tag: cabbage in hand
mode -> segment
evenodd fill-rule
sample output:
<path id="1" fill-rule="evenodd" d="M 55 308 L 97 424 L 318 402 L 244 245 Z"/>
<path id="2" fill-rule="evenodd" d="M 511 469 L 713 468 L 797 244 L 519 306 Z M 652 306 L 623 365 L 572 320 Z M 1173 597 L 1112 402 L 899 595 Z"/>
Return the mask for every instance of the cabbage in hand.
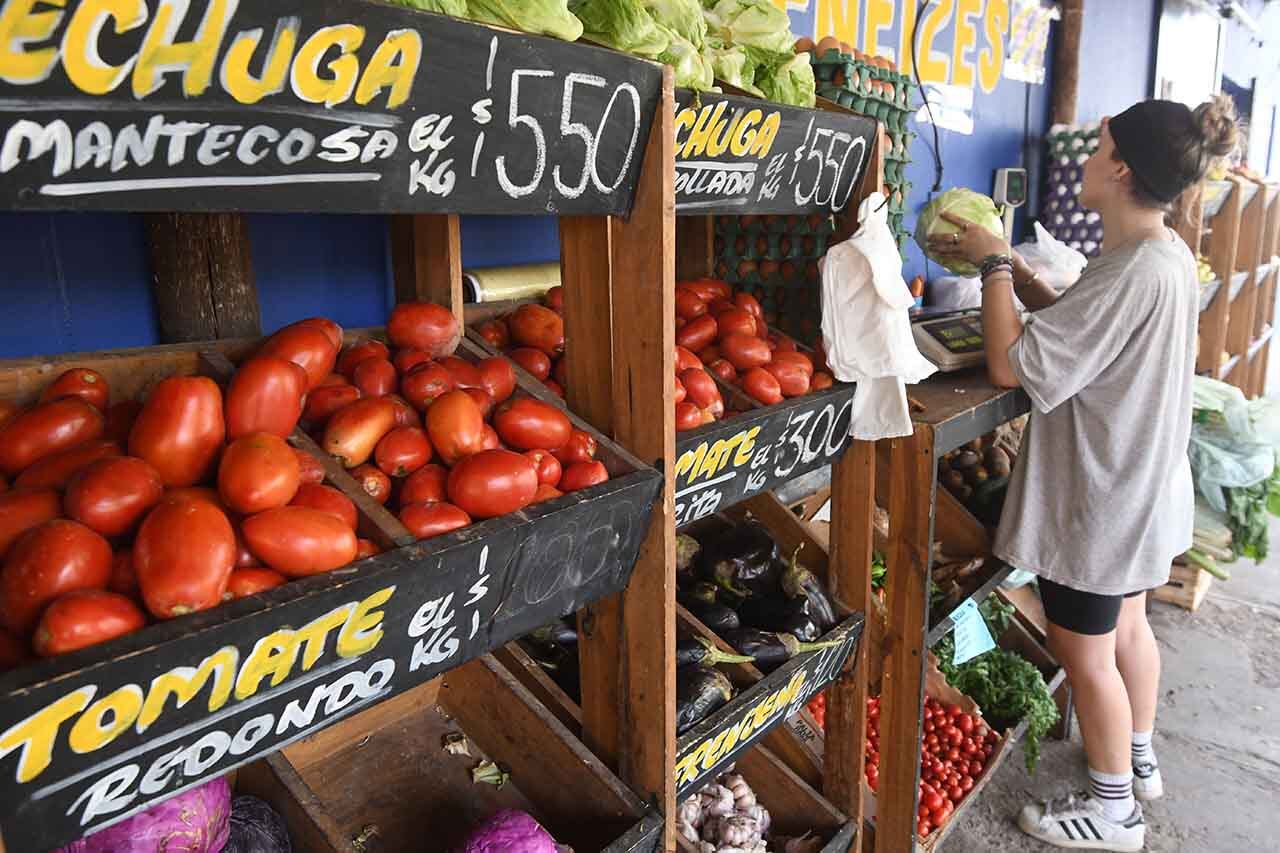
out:
<path id="1" fill-rule="evenodd" d="M 965 188 L 951 188 L 933 199 L 919 215 L 915 232 L 915 240 L 925 255 L 955 275 L 971 278 L 978 276 L 980 271 L 978 267 L 966 260 L 954 257 L 937 255 L 930 252 L 928 241 L 931 236 L 944 236 L 958 232 L 960 228 L 940 216 L 945 211 L 1003 236 L 1003 223 L 999 212 L 991 198 Z"/>

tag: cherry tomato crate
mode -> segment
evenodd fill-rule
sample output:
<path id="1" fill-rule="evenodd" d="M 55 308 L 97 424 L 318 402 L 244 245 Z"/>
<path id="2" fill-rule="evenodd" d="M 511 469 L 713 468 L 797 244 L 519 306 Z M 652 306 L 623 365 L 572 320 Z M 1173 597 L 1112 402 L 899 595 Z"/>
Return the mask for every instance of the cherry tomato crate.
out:
<path id="1" fill-rule="evenodd" d="M 147 626 L 133 634 L 55 658 L 35 660 L 0 675 L 0 728 L 10 739 L 0 827 L 7 849 L 27 851 L 66 842 L 196 783 L 262 757 L 345 717 L 389 699 L 534 629 L 626 587 L 659 489 L 660 475 L 570 414 L 575 427 L 592 432 L 610 481 L 420 542 L 299 430 L 289 440 L 321 460 L 328 483 L 349 496 L 360 513 L 359 531 L 385 551 L 334 571 L 305 578 L 201 612 Z M 257 341 L 241 340 L 0 361 L 0 398 L 31 404 L 47 384 L 70 367 L 91 367 L 106 376 L 114 401 L 142 398 L 150 387 L 167 376 L 204 374 L 224 382 L 235 362 L 252 353 Z M 464 340 L 457 354 L 474 362 L 485 355 Z M 147 725 L 136 724 L 145 702 L 151 702 Z M 531 393 L 521 379 L 516 394 Z"/>

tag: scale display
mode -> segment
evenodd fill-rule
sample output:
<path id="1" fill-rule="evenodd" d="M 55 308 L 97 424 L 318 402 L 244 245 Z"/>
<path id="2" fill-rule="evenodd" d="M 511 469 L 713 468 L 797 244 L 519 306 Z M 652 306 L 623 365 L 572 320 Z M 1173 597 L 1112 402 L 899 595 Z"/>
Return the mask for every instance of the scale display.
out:
<path id="1" fill-rule="evenodd" d="M 913 333 L 918 347 L 923 355 L 944 371 L 954 371 L 985 363 L 985 355 L 980 313 L 975 311 L 950 315 L 936 319 L 920 320 L 913 324 Z"/>

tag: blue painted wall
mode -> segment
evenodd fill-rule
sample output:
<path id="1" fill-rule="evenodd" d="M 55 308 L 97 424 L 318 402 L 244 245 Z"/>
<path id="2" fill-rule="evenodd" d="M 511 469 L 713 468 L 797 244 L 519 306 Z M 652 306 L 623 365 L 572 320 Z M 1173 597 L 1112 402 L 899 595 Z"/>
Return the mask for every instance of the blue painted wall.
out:
<path id="1" fill-rule="evenodd" d="M 1151 97 L 1155 41 L 1161 6 L 1160 0 L 1089 0 L 1084 18 L 1081 42 L 1081 66 L 1077 105 L 1078 120 L 1082 122 L 1095 121 L 1122 111 L 1136 102 Z"/>

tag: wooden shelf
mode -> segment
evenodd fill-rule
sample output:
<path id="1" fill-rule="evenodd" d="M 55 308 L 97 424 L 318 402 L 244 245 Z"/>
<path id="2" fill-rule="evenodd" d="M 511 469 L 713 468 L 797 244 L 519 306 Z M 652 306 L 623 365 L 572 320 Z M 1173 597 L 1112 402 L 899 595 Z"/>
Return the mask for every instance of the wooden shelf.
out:
<path id="1" fill-rule="evenodd" d="M 1252 360 L 1261 349 L 1270 341 L 1274 334 L 1275 330 L 1273 327 L 1268 327 L 1261 335 L 1252 341 L 1247 352 L 1247 359 Z"/>
<path id="2" fill-rule="evenodd" d="M 998 565 L 982 584 L 982 585 L 935 624 L 929 631 L 926 638 L 927 645 L 931 647 L 936 644 L 949 632 L 955 627 L 953 620 L 954 614 L 970 600 L 980 604 L 988 598 L 1005 579 L 1014 571 L 1014 567 L 1000 561 L 996 561 Z"/>
<path id="3" fill-rule="evenodd" d="M 1251 275 L 1251 271 L 1235 272 L 1231 277 L 1228 290 L 1228 302 L 1235 302 Z"/>
<path id="4" fill-rule="evenodd" d="M 910 387 L 908 391 L 910 398 L 924 406 L 924 411 L 912 413 L 914 423 L 931 427 L 934 440 L 933 452 L 939 456 L 991 431 L 997 426 L 1030 411 L 1030 399 L 1023 389 L 1000 389 L 990 384 L 984 368 L 976 368 L 967 371 L 937 374 L 924 382 Z"/>
<path id="5" fill-rule="evenodd" d="M 1202 313 L 1208 309 L 1221 288 L 1222 283 L 1220 279 L 1215 279 L 1211 281 L 1201 284 L 1199 288 L 1199 312 Z"/>
<path id="6" fill-rule="evenodd" d="M 1243 354 L 1236 354 L 1230 358 L 1217 369 L 1216 378 L 1223 381 L 1230 375 L 1243 356 Z"/>
<path id="7" fill-rule="evenodd" d="M 1234 185 L 1231 181 L 1205 181 L 1202 199 L 1202 217 L 1205 222 L 1214 218 L 1220 211 L 1227 200 L 1231 196 Z"/>

